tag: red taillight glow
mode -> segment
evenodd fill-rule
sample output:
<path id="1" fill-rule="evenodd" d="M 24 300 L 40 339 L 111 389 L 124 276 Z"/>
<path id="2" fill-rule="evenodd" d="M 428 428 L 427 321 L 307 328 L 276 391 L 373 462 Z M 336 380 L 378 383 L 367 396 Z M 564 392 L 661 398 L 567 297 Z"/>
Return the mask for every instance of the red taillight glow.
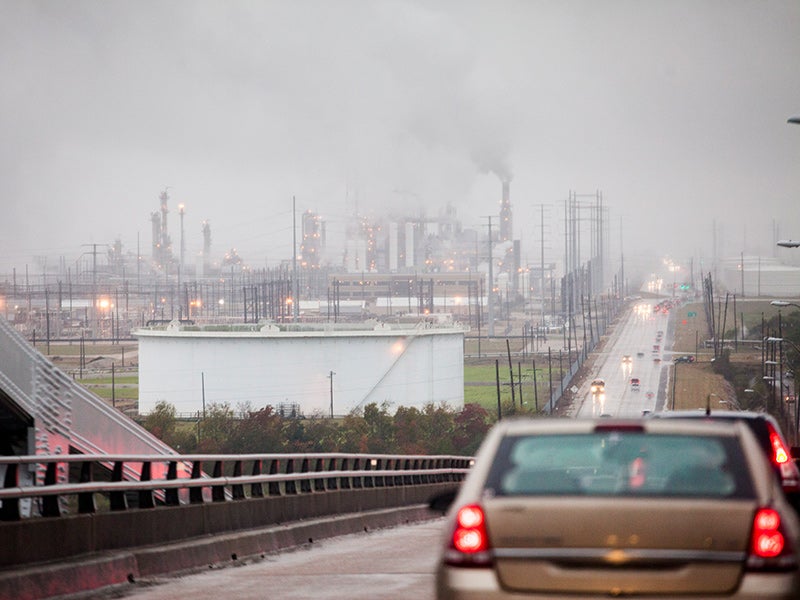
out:
<path id="1" fill-rule="evenodd" d="M 786 448 L 777 432 L 770 428 L 770 441 L 773 451 L 773 459 L 775 463 L 779 465 L 787 462 L 790 460 L 789 453 Z"/>
<path id="2" fill-rule="evenodd" d="M 781 531 L 781 521 L 780 516 L 777 511 L 767 508 L 762 508 L 757 512 L 754 520 L 752 540 L 752 551 L 754 555 L 760 558 L 773 558 L 779 556 L 783 551 L 786 545 L 784 536 Z"/>
<path id="3" fill-rule="evenodd" d="M 470 554 L 484 551 L 488 549 L 488 542 L 483 511 L 479 505 L 469 505 L 463 507 L 458 511 L 456 519 L 456 526 L 453 536 L 453 547 L 460 552 Z"/>
<path id="4" fill-rule="evenodd" d="M 445 553 L 444 560 L 447 565 L 462 567 L 484 567 L 491 566 L 493 560 L 486 525 L 484 512 L 481 506 L 473 504 L 464 506 L 457 512 L 449 549 Z"/>
<path id="5" fill-rule="evenodd" d="M 466 553 L 474 553 L 483 550 L 485 546 L 485 540 L 479 531 L 459 528 L 454 534 L 453 544 L 456 550 Z"/>

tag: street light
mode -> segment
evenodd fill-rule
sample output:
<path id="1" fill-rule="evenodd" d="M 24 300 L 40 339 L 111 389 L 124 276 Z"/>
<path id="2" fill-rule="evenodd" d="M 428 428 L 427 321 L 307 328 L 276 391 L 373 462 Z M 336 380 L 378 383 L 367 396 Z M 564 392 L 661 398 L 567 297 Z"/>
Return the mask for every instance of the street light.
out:
<path id="1" fill-rule="evenodd" d="M 773 306 L 780 307 L 784 307 L 793 306 L 799 308 L 800 308 L 800 304 L 798 304 L 786 301 L 778 300 L 774 300 L 769 303 Z"/>
<path id="2" fill-rule="evenodd" d="M 800 241 L 788 240 L 779 240 L 776 244 L 777 246 L 789 248 L 796 248 L 800 247 Z M 787 121 L 787 123 L 792 124 L 800 124 L 800 115 L 795 115 L 790 117 Z"/>
<path id="3" fill-rule="evenodd" d="M 789 339 L 781 337 L 769 337 L 764 341 L 772 343 L 786 343 L 790 345 L 799 355 L 800 353 L 800 347 Z"/>

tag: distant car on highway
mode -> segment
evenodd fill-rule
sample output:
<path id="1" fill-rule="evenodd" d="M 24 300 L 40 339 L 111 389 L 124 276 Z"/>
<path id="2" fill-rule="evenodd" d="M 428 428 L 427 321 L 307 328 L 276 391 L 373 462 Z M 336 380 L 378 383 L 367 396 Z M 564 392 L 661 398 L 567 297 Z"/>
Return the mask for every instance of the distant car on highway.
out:
<path id="1" fill-rule="evenodd" d="M 603 379 L 598 378 L 593 380 L 590 385 L 590 390 L 592 394 L 600 394 L 604 393 L 605 389 L 605 383 Z"/>
<path id="2" fill-rule="evenodd" d="M 628 364 L 628 365 L 632 364 L 632 359 L 631 355 L 623 355 L 622 359 L 622 363 L 624 364 Z"/>
<path id="3" fill-rule="evenodd" d="M 508 419 L 496 424 L 477 453 L 476 461 L 448 509 L 436 574 L 437 599 L 658 597 L 663 598 L 797 598 L 800 588 L 796 541 L 800 535 L 800 522 L 779 488 L 750 429 L 744 424 L 645 418 L 622 420 L 613 417 L 593 419 Z"/>
<path id="4" fill-rule="evenodd" d="M 674 362 L 677 363 L 694 363 L 695 361 L 695 357 L 691 355 L 684 355 L 674 358 Z"/>
<path id="5" fill-rule="evenodd" d="M 639 391 L 640 387 L 640 379 L 638 378 L 631 378 L 630 381 L 630 386 L 632 391 Z"/>

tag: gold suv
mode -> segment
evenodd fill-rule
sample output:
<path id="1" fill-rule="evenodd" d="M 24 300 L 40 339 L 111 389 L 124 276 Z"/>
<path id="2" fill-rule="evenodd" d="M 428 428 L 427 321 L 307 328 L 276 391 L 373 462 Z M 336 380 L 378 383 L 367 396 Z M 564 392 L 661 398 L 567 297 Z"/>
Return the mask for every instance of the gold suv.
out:
<path id="1" fill-rule="evenodd" d="M 450 505 L 436 578 L 438 599 L 556 598 L 560 600 L 615 597 L 648 598 L 800 598 L 800 574 L 797 554 L 800 525 L 751 430 L 744 423 L 692 422 L 675 419 L 604 419 L 535 419 L 502 421 L 492 429 L 478 452 L 475 465 Z"/>

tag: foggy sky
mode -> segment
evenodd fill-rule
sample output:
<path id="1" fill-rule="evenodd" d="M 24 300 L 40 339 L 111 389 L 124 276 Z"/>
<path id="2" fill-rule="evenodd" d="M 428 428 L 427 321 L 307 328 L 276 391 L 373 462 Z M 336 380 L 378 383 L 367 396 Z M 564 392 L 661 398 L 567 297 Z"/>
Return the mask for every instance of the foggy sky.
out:
<path id="1" fill-rule="evenodd" d="M 723 238 L 722 253 L 773 253 L 776 226 L 782 237 L 800 237 L 800 126 L 785 123 L 800 111 L 800 2 L 789 1 L 560 1 L 139 1 L 57 1 L 0 0 L 0 275 L 35 263 L 33 256 L 74 260 L 89 244 L 121 241 L 127 250 L 150 256 L 150 213 L 159 209 L 159 192 L 169 186 L 171 234 L 178 248 L 178 203 L 184 203 L 187 257 L 201 251 L 201 221 L 209 220 L 215 257 L 234 246 L 252 267 L 272 266 L 291 256 L 292 201 L 325 217 L 332 243 L 343 236 L 347 215 L 405 211 L 436 215 L 451 203 L 467 228 L 485 227 L 487 215 L 499 214 L 500 176 L 510 176 L 515 237 L 523 239 L 523 260 L 538 260 L 540 205 L 545 205 L 547 254 L 560 253 L 563 205 L 571 190 L 583 195 L 601 191 L 609 213 L 610 249 L 633 260 L 652 254 L 710 256 L 712 223 Z"/>

